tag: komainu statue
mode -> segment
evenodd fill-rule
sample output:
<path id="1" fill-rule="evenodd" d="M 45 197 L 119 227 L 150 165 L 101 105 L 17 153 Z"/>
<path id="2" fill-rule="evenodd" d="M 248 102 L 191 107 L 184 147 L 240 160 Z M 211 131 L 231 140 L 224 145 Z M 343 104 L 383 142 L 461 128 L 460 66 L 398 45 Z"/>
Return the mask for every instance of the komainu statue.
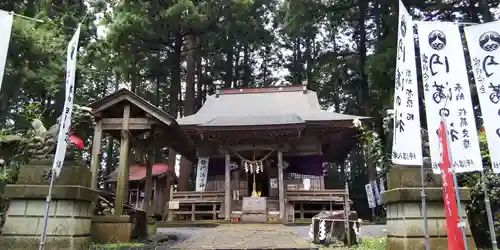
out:
<path id="1" fill-rule="evenodd" d="M 13 155 L 20 154 L 25 155 L 32 159 L 51 159 L 55 153 L 61 120 L 59 116 L 55 125 L 53 125 L 48 130 L 40 119 L 33 119 L 31 123 L 32 129 L 24 133 L 24 135 L 8 135 L 0 137 L 0 145 L 2 145 L 2 149 L 0 151 L 0 158 L 9 158 Z M 92 126 L 93 119 L 90 108 L 74 105 L 70 131 L 74 133 L 81 132 L 78 134 L 82 134 Z M 68 146 L 66 152 L 66 159 L 75 159 L 76 155 L 76 148 L 72 143 L 68 142 Z"/>

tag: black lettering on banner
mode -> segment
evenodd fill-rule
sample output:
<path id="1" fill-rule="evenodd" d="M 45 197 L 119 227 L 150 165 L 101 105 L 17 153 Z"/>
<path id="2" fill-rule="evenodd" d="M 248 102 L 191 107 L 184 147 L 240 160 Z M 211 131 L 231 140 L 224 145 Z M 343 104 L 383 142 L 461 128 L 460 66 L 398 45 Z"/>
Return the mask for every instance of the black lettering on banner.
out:
<path id="1" fill-rule="evenodd" d="M 412 152 L 400 152 L 394 151 L 392 152 L 393 158 L 398 159 L 408 160 L 412 160 L 416 159 L 416 153 Z"/>
<path id="2" fill-rule="evenodd" d="M 476 83 L 480 85 L 479 87 L 479 91 L 482 95 L 483 94 L 485 93 L 485 89 L 484 82 L 485 80 L 482 73 L 483 73 L 483 71 L 481 65 L 481 60 L 477 57 L 472 60 L 473 62 L 473 68 L 476 74 Z"/>
<path id="3" fill-rule="evenodd" d="M 495 104 L 499 104 L 498 103 L 500 100 L 500 84 L 494 85 L 494 84 L 490 82 L 490 84 L 488 88 L 492 90 L 492 92 L 489 96 L 490 101 Z"/>
<path id="4" fill-rule="evenodd" d="M 441 102 L 447 98 L 451 101 L 452 100 L 451 89 L 452 88 L 449 88 L 447 89 L 449 93 L 450 94 L 445 93 L 445 86 L 442 84 L 437 84 L 435 81 L 434 84 L 431 86 L 433 87 L 435 92 L 433 93 L 432 97 L 434 101 L 436 104 L 440 104 Z M 446 88 L 448 85 L 448 83 L 446 83 Z"/>
<path id="5" fill-rule="evenodd" d="M 430 56 L 429 65 L 431 66 L 429 66 L 432 76 L 434 76 L 438 74 L 440 72 L 436 69 L 440 68 L 444 68 L 445 72 L 448 73 L 449 73 L 449 64 L 447 56 L 445 56 L 443 62 L 441 58 L 438 54 L 434 54 Z"/>
<path id="6" fill-rule="evenodd" d="M 406 92 L 407 99 L 407 103 L 406 105 L 408 108 L 412 108 L 413 106 L 413 100 L 411 98 L 413 97 L 413 93 L 411 89 L 407 89 Z"/>
<path id="7" fill-rule="evenodd" d="M 458 136 L 459 132 L 455 129 L 453 121 L 451 124 L 450 122 L 450 128 L 449 132 L 451 139 L 452 142 L 454 142 L 458 140 L 459 139 Z"/>
<path id="8" fill-rule="evenodd" d="M 492 66 L 496 66 L 500 64 L 496 61 L 495 62 L 495 57 L 491 55 L 489 55 L 485 57 L 482 62 L 482 67 L 483 71 L 488 78 L 494 74 L 494 72 L 491 72 L 487 69 Z"/>
<path id="9" fill-rule="evenodd" d="M 397 132 L 399 128 L 399 132 L 404 132 L 405 123 L 404 122 L 402 118 L 402 113 L 399 113 L 399 117 L 396 117 L 396 128 Z"/>

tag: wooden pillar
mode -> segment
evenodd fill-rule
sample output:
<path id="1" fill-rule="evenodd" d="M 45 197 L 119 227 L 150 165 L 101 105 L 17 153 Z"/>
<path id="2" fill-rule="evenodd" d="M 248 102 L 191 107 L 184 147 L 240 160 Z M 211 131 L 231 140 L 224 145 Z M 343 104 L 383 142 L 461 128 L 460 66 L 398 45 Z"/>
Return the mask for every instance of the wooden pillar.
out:
<path id="1" fill-rule="evenodd" d="M 99 158 L 100 153 L 102 136 L 102 120 L 98 120 L 94 129 L 94 133 L 92 146 L 91 165 L 92 178 L 91 181 L 91 188 L 93 189 L 97 189 L 99 169 L 100 169 L 100 156 Z"/>
<path id="2" fill-rule="evenodd" d="M 279 209 L 280 219 L 281 221 L 285 221 L 285 194 L 284 189 L 283 170 L 283 160 L 282 153 L 281 149 L 277 151 L 278 155 L 278 182 L 279 194 L 278 192 L 279 200 Z"/>
<path id="3" fill-rule="evenodd" d="M 128 103 L 124 108 L 122 126 L 120 146 L 120 150 L 118 172 L 118 176 L 116 192 L 115 207 L 115 215 L 123 215 L 123 205 L 126 194 L 128 183 L 128 159 L 130 138 L 128 129 L 129 125 L 130 111 L 130 106 Z"/>
<path id="4" fill-rule="evenodd" d="M 229 151 L 225 151 L 225 211 L 225 220 L 230 220 L 231 218 L 231 201 L 232 203 L 231 195 L 230 166 L 230 156 Z"/>

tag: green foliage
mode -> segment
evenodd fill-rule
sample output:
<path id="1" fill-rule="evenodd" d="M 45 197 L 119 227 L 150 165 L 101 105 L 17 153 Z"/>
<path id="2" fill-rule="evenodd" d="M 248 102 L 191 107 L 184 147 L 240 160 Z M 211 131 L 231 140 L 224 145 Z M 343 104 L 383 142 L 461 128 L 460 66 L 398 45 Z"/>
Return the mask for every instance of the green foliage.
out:
<path id="1" fill-rule="evenodd" d="M 353 248 L 349 248 L 352 250 L 381 250 L 386 249 L 386 243 L 385 238 L 372 238 L 366 237 L 361 240 L 361 243 Z"/>
<path id="2" fill-rule="evenodd" d="M 489 228 L 487 220 L 486 209 L 484 200 L 485 191 L 483 187 L 483 180 L 481 177 L 480 173 L 459 174 L 459 185 L 462 186 L 469 187 L 471 190 L 472 203 L 467 206 L 467 213 L 472 232 L 476 243 L 480 247 L 490 247 L 491 243 L 489 233 Z M 498 216 L 498 211 L 500 211 L 500 177 L 491 171 L 491 161 L 489 154 L 485 132 L 482 128 L 479 134 L 481 153 L 483 157 L 483 161 L 484 167 L 489 170 L 485 172 L 484 177 L 486 181 L 486 192 L 489 198 L 494 218 L 495 231 L 500 233 L 500 216 Z M 497 239 L 499 239 L 500 234 L 497 232 Z"/>

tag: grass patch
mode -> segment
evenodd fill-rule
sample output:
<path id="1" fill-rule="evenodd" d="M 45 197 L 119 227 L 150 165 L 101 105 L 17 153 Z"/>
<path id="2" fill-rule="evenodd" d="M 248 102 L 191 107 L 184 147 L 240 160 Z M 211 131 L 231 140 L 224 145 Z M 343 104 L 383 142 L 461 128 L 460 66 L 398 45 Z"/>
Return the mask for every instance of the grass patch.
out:
<path id="1" fill-rule="evenodd" d="M 345 247 L 341 247 L 325 246 L 318 248 L 321 250 L 385 250 L 386 245 L 385 238 L 371 238 L 367 237 L 369 238 L 363 238 L 361 243 L 355 246 L 353 246 L 349 248 Z"/>
<path id="2" fill-rule="evenodd" d="M 349 249 L 351 250 L 384 250 L 386 246 L 385 236 L 384 238 L 371 238 L 366 237 L 368 238 L 362 238 L 362 240 L 360 244 L 352 248 Z"/>
<path id="3" fill-rule="evenodd" d="M 138 247 L 142 247 L 146 245 L 142 243 L 124 242 L 124 243 L 120 243 L 104 244 L 96 244 L 92 245 L 91 249 L 101 250 L 102 249 L 124 249 Z"/>

